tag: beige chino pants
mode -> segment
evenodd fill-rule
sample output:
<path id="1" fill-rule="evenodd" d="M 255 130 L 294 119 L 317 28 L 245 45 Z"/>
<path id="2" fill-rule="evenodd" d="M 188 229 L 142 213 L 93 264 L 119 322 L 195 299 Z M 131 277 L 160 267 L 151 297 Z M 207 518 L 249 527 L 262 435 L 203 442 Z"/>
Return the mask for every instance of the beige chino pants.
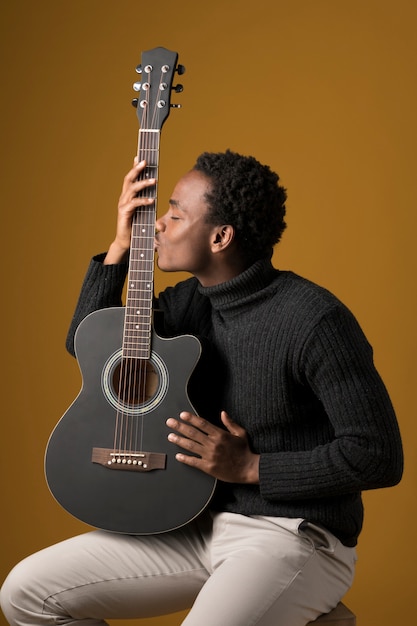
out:
<path id="1" fill-rule="evenodd" d="M 93 531 L 60 543 L 34 554 L 17 565 L 8 576 L 1 591 L 2 609 L 11 626 L 69 626 L 104 626 L 106 620 L 114 618 L 140 618 L 170 613 L 192 607 L 184 621 L 183 626 L 302 626 L 335 606 L 352 584 L 356 557 L 355 549 L 343 546 L 332 534 L 299 519 L 267 517 L 250 517 L 228 513 L 205 513 L 192 523 L 172 532 L 151 536 L 132 536 Z"/>

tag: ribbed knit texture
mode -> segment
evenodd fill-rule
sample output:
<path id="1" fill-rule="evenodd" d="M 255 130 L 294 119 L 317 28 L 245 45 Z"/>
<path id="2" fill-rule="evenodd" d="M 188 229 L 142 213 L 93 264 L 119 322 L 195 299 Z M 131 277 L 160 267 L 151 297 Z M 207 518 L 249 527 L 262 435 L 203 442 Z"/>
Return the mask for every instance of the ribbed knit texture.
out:
<path id="1" fill-rule="evenodd" d="M 219 400 L 217 404 L 247 430 L 253 451 L 261 454 L 259 486 L 219 483 L 212 507 L 219 509 L 249 515 L 265 515 L 303 518 L 324 525 L 347 545 L 355 545 L 362 526 L 363 509 L 360 491 L 394 485 L 401 479 L 403 458 L 399 432 L 393 408 L 384 385 L 373 365 L 372 350 L 353 315 L 341 302 L 326 290 L 292 273 L 276 271 L 268 261 L 260 261 L 235 279 L 214 287 L 202 288 L 194 277 L 166 290 L 159 297 L 158 306 L 164 313 L 167 334 L 195 334 L 210 341 L 216 352 L 211 370 L 199 384 Z M 68 337 L 67 347 L 71 352 L 74 329 L 85 315 L 95 309 L 119 305 L 126 269 L 122 266 L 103 266 L 99 256 L 90 265 Z M 203 415 L 216 421 L 218 415 Z"/>

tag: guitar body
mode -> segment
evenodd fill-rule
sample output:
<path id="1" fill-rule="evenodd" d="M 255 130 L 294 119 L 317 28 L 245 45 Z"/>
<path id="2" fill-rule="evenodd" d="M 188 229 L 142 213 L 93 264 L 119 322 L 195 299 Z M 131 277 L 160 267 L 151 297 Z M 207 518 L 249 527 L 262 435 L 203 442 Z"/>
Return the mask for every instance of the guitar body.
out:
<path id="1" fill-rule="evenodd" d="M 186 335 L 172 339 L 161 339 L 152 328 L 154 244 L 157 197 L 157 187 L 144 186 L 141 195 L 154 201 L 137 208 L 133 216 L 127 287 L 126 306 L 99 310 L 88 315 L 80 324 L 75 337 L 75 349 L 83 380 L 81 392 L 55 427 L 48 442 L 45 460 L 46 479 L 53 496 L 73 516 L 94 527 L 114 532 L 132 534 L 156 534 L 179 528 L 194 519 L 206 507 L 214 491 L 216 480 L 201 471 L 179 462 L 174 458 L 179 448 L 168 441 L 167 417 L 178 417 L 181 410 L 195 413 L 187 394 L 188 380 L 200 356 L 201 346 L 195 337 Z M 138 95 L 134 100 L 140 125 L 138 144 L 138 159 L 146 164 L 139 177 L 158 179 L 160 131 L 171 109 L 170 92 L 182 92 L 182 85 L 173 86 L 174 73 L 182 74 L 185 68 L 177 64 L 178 54 L 161 47 L 142 53 L 142 63 L 135 68 L 141 79 L 133 85 Z"/>
<path id="2" fill-rule="evenodd" d="M 201 353 L 200 343 L 195 337 L 187 335 L 171 339 L 162 339 L 152 330 L 150 358 L 140 366 L 146 370 L 146 388 L 122 403 L 119 397 L 122 355 L 121 349 L 125 314 L 125 308 L 117 307 L 97 311 L 87 316 L 79 326 L 75 339 L 75 349 L 83 380 L 81 392 L 56 426 L 50 437 L 46 451 L 45 468 L 48 485 L 55 499 L 72 515 L 88 524 L 101 529 L 128 534 L 155 534 L 175 529 L 194 519 L 207 505 L 213 493 L 216 480 L 200 471 L 177 461 L 174 456 L 180 449 L 166 439 L 169 431 L 164 421 L 171 416 L 177 417 L 182 410 L 195 412 L 186 393 L 188 381 Z"/>

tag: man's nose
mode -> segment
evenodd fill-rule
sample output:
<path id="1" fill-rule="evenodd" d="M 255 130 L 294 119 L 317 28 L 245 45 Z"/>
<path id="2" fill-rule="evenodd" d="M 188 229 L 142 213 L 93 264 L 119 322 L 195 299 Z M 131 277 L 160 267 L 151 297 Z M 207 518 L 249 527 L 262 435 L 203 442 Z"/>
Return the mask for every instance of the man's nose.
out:
<path id="1" fill-rule="evenodd" d="M 165 227 L 164 224 L 163 218 L 158 218 L 155 222 L 155 230 L 156 232 L 163 231 Z"/>

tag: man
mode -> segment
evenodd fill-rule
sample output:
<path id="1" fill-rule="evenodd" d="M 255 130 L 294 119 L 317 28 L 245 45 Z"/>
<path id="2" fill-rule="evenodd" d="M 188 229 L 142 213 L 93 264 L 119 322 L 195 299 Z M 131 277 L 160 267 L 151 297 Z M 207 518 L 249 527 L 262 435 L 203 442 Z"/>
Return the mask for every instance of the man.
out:
<path id="1" fill-rule="evenodd" d="M 168 335 L 197 334 L 212 347 L 210 373 L 218 375 L 208 394 L 200 384 L 194 387 L 200 416 L 187 412 L 167 419 L 167 438 L 181 449 L 176 461 L 193 466 L 219 480 L 210 508 L 194 521 L 177 530 L 153 536 L 130 536 L 94 531 L 43 550 L 20 563 L 9 576 L 2 589 L 2 607 L 11 625 L 74 624 L 79 620 L 90 626 L 103 626 L 105 619 L 158 615 L 192 607 L 184 622 L 185 626 L 301 626 L 333 608 L 349 588 L 353 579 L 356 545 L 363 518 L 361 490 L 395 485 L 401 478 L 403 461 L 399 430 L 389 396 L 373 364 L 371 348 L 351 312 L 329 292 L 290 272 L 277 270 L 271 265 L 272 250 L 284 231 L 286 193 L 274 172 L 254 159 L 230 152 L 202 155 L 175 188 L 166 214 L 157 220 L 155 246 L 162 271 L 188 270 L 193 277 L 161 292 L 156 304 L 164 314 L 164 332 Z M 78 323 L 92 310 L 120 304 L 129 248 L 133 211 L 153 201 L 137 193 L 155 184 L 155 180 L 137 180 L 145 164 L 137 162 L 125 178 L 119 204 L 116 236 L 106 254 L 94 258 L 89 268 L 68 337 L 68 349 L 73 352 L 73 336 Z"/>

